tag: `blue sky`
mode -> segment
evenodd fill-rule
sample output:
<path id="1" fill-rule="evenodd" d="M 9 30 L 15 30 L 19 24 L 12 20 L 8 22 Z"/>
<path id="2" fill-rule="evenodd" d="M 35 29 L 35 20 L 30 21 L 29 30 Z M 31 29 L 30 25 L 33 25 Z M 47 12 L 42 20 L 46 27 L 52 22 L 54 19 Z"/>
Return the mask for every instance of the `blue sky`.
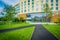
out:
<path id="1" fill-rule="evenodd" d="M 17 0 L 0 0 L 0 12 L 3 10 L 4 6 L 8 5 L 12 5 L 17 2 L 19 1 Z"/>

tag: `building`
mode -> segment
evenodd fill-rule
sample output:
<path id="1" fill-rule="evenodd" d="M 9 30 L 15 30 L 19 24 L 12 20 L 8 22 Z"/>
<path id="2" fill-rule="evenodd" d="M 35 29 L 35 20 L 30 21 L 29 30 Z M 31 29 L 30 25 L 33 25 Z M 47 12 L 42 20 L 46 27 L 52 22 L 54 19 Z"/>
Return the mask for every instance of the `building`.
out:
<path id="1" fill-rule="evenodd" d="M 57 15 L 58 11 L 60 11 L 60 3 L 59 5 L 60 1 L 60 0 L 20 0 L 14 5 L 16 10 L 15 10 L 18 14 L 19 15 L 20 13 L 21 17 L 24 17 L 22 18 L 26 19 L 26 14 L 38 13 L 37 14 L 40 12 L 40 13 L 44 12 L 44 5 L 47 4 L 48 4 L 49 8 L 53 11 L 51 12 L 56 12 Z"/>

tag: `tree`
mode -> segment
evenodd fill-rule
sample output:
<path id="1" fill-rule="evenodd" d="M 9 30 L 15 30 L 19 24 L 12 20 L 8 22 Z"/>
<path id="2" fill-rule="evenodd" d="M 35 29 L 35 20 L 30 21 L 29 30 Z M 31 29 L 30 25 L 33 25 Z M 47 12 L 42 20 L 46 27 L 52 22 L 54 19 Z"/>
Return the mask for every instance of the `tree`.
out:
<path id="1" fill-rule="evenodd" d="M 7 19 L 7 21 L 12 21 L 14 16 L 15 16 L 16 12 L 15 14 L 15 8 L 11 6 L 7 6 L 4 8 L 4 12 L 6 12 L 5 19 Z"/>
<path id="2" fill-rule="evenodd" d="M 58 13 L 58 21 L 60 24 L 60 13 Z"/>
<path id="3" fill-rule="evenodd" d="M 22 18 L 24 17 L 20 17 L 20 22 L 24 22 L 26 21 Z"/>
<path id="4" fill-rule="evenodd" d="M 44 12 L 47 13 L 48 13 L 48 14 L 45 19 L 47 19 L 45 21 L 50 21 L 51 17 L 52 17 L 52 13 L 51 9 L 47 3 L 44 5 Z M 48 20 L 48 19 L 49 19 L 50 20 Z"/>

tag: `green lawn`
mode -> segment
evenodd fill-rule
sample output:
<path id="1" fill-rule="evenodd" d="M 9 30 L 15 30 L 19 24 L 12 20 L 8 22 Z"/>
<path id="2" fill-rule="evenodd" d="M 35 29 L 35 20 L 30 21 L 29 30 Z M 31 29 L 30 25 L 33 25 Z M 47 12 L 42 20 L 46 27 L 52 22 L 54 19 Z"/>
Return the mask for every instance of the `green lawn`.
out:
<path id="1" fill-rule="evenodd" d="M 34 29 L 33 25 L 32 27 L 28 28 L 21 29 L 8 32 L 0 33 L 0 40 L 30 40 L 31 37 Z"/>
<path id="2" fill-rule="evenodd" d="M 44 24 L 43 26 L 54 35 L 59 39 L 60 39 L 60 25 L 56 24 Z"/>
<path id="3" fill-rule="evenodd" d="M 8 23 L 8 22 L 5 24 L 0 25 L 0 29 L 2 29 L 13 28 L 21 26 L 26 26 L 31 25 L 31 24 L 24 22 L 23 23 L 19 22 L 14 22 Z"/>

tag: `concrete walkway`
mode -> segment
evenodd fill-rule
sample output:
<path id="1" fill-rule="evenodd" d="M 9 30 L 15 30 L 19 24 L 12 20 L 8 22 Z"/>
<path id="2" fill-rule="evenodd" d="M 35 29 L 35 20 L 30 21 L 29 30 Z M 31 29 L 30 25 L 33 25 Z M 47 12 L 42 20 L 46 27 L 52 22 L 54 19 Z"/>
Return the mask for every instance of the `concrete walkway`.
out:
<path id="1" fill-rule="evenodd" d="M 47 30 L 41 25 L 36 25 L 36 27 L 33 33 L 31 40 L 59 40 Z"/>
<path id="2" fill-rule="evenodd" d="M 26 28 L 34 26 L 35 25 L 31 25 L 27 26 L 22 26 L 14 28 L 4 29 L 0 30 L 0 33 L 7 32 L 9 32 L 15 30 Z"/>

